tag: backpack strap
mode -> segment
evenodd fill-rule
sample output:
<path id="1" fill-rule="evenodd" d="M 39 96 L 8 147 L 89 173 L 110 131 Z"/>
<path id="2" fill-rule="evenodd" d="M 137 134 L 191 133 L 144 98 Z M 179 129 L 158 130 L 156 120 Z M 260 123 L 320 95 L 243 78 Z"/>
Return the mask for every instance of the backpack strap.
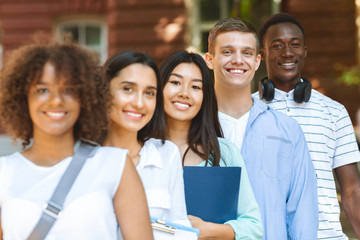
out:
<path id="1" fill-rule="evenodd" d="M 66 197 L 78 175 L 84 164 L 87 158 L 95 151 L 96 145 L 80 141 L 80 145 L 76 150 L 71 162 L 64 173 L 57 186 L 52 196 L 43 210 L 43 212 L 37 224 L 28 238 L 28 240 L 40 240 L 44 239 L 50 230 L 57 219 L 59 214 L 61 211 Z"/>

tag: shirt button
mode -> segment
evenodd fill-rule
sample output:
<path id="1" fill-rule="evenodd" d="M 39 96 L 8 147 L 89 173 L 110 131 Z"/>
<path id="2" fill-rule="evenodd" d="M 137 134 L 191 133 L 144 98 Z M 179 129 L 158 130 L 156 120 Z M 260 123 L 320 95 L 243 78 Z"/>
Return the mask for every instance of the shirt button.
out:
<path id="1" fill-rule="evenodd" d="M 287 112 L 290 112 L 290 109 L 287 109 Z"/>
<path id="2" fill-rule="evenodd" d="M 286 94 L 286 97 L 289 97 L 289 94 Z"/>

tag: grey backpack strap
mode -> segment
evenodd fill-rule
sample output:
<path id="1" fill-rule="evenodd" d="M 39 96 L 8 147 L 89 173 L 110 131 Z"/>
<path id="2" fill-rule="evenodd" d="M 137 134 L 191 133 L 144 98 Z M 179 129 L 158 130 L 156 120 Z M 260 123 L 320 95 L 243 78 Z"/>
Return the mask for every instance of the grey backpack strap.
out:
<path id="1" fill-rule="evenodd" d="M 44 239 L 57 219 L 58 216 L 62 209 L 62 207 L 66 197 L 86 160 L 94 150 L 96 146 L 91 144 L 86 143 L 81 141 L 79 146 L 75 153 L 71 162 L 64 173 L 57 186 L 52 196 L 45 207 L 39 221 L 28 238 L 28 240 L 40 240 Z"/>

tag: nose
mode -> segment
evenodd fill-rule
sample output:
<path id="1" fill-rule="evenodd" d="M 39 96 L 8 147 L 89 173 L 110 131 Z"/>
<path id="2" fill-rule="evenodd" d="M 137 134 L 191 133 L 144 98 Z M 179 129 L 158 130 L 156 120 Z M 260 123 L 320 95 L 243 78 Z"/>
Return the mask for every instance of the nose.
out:
<path id="1" fill-rule="evenodd" d="M 285 56 L 293 56 L 294 54 L 290 45 L 289 44 L 285 44 L 283 48 L 282 55 Z"/>
<path id="2" fill-rule="evenodd" d="M 178 94 L 179 97 L 186 98 L 189 96 L 188 90 L 188 86 L 186 84 L 182 85 L 182 86 Z"/>
<path id="3" fill-rule="evenodd" d="M 135 106 L 139 109 L 143 107 L 144 105 L 144 97 L 141 93 L 137 93 L 136 95 L 133 104 L 134 102 L 134 106 Z"/>
<path id="4" fill-rule="evenodd" d="M 50 97 L 50 101 L 52 105 L 57 106 L 62 104 L 63 102 L 63 96 L 60 90 L 58 89 L 56 89 L 52 91 Z"/>
<path id="5" fill-rule="evenodd" d="M 234 64 L 238 65 L 242 63 L 243 61 L 242 55 L 239 51 L 238 53 L 234 53 L 232 59 L 232 64 Z"/>

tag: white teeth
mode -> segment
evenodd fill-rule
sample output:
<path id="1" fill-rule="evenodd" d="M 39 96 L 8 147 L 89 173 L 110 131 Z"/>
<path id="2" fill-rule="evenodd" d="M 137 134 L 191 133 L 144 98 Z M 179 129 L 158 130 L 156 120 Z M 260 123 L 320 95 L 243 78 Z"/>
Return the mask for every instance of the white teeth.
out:
<path id="1" fill-rule="evenodd" d="M 245 70 L 237 69 L 231 69 L 230 72 L 233 73 L 240 73 L 240 74 L 245 72 L 243 71 Z"/>
<path id="2" fill-rule="evenodd" d="M 127 112 L 128 115 L 139 118 L 140 117 L 143 115 L 138 113 Z"/>
<path id="3" fill-rule="evenodd" d="M 175 102 L 174 104 L 184 108 L 189 108 L 190 106 L 186 104 L 178 103 L 180 102 Z"/>
<path id="4" fill-rule="evenodd" d="M 295 64 L 296 63 L 284 63 L 280 65 L 287 66 L 291 66 Z"/>
<path id="5" fill-rule="evenodd" d="M 53 118 L 60 118 L 64 116 L 65 114 L 65 112 L 46 112 L 47 115 Z"/>

